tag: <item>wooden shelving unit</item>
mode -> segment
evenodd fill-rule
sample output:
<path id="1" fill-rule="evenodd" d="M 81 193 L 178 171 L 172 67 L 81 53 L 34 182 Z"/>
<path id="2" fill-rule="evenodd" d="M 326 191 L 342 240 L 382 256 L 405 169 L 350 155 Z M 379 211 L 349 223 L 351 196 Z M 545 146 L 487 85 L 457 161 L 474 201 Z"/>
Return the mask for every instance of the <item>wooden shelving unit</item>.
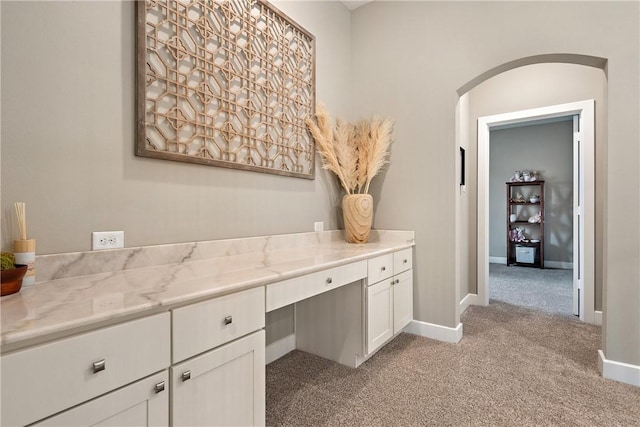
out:
<path id="1" fill-rule="evenodd" d="M 544 181 L 540 180 L 539 181 L 523 182 L 506 182 L 507 207 L 506 224 L 507 256 L 507 265 L 535 266 L 544 269 Z M 535 248 L 535 256 L 532 263 L 524 262 L 517 262 L 516 251 L 518 246 L 528 248 Z M 510 231 L 517 227 L 522 227 L 528 236 L 527 240 L 520 242 L 515 242 L 510 239 Z M 540 222 L 532 223 L 527 220 L 539 211 L 540 215 Z M 535 194 L 539 196 L 538 202 L 531 202 L 530 197 Z M 510 220 L 511 213 L 516 215 L 516 220 L 512 222 Z M 517 193 L 523 194 L 523 200 L 517 200 Z M 532 240 L 538 240 L 538 242 L 530 241 Z"/>

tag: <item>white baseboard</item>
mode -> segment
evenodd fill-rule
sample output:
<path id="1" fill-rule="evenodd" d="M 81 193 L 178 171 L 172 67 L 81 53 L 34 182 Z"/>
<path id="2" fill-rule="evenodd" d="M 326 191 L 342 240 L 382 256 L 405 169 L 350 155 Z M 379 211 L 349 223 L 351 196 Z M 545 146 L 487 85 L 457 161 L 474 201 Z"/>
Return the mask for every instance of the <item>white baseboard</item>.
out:
<path id="1" fill-rule="evenodd" d="M 600 371 L 602 375 L 605 379 L 609 379 L 639 387 L 640 387 L 640 366 L 624 363 L 606 359 L 606 358 L 602 350 L 598 350 L 599 358 L 598 362 Z"/>
<path id="2" fill-rule="evenodd" d="M 463 328 L 462 323 L 459 323 L 457 327 L 453 328 L 435 324 L 414 320 L 412 320 L 404 329 L 405 332 L 444 342 L 453 343 L 457 343 L 461 340 L 463 333 Z"/>
<path id="3" fill-rule="evenodd" d="M 566 269 L 570 270 L 573 269 L 573 263 L 567 262 L 561 262 L 555 261 L 545 260 L 545 267 L 559 269 Z M 489 263 L 492 263 L 506 265 L 507 261 L 506 257 L 489 257 Z"/>
<path id="4" fill-rule="evenodd" d="M 602 318 L 603 312 L 601 311 L 596 311 L 598 310 L 594 311 L 594 324 L 597 325 L 601 326 L 602 324 Z"/>
<path id="5" fill-rule="evenodd" d="M 545 268 L 552 268 L 559 269 L 572 270 L 573 268 L 573 263 L 569 262 L 567 262 L 549 261 L 545 260 Z"/>
<path id="6" fill-rule="evenodd" d="M 459 306 L 460 307 L 459 312 L 461 314 L 471 305 L 481 305 L 480 302 L 478 295 L 469 293 L 460 301 Z"/>
<path id="7" fill-rule="evenodd" d="M 296 349 L 296 343 L 295 334 L 290 334 L 266 346 L 265 357 L 266 365 L 284 356 L 290 352 Z"/>

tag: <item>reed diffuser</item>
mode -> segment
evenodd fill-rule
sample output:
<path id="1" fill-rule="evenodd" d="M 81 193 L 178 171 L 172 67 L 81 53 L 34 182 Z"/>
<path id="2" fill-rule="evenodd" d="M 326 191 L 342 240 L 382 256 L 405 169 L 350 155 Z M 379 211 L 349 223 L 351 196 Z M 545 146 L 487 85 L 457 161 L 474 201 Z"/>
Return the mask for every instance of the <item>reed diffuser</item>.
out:
<path id="1" fill-rule="evenodd" d="M 35 239 L 27 239 L 26 206 L 24 202 L 15 202 L 15 209 L 20 235 L 20 239 L 14 240 L 13 245 L 13 249 L 16 264 L 23 264 L 28 266 L 27 272 L 22 282 L 23 287 L 35 284 L 36 275 L 35 274 L 35 255 L 36 243 Z"/>

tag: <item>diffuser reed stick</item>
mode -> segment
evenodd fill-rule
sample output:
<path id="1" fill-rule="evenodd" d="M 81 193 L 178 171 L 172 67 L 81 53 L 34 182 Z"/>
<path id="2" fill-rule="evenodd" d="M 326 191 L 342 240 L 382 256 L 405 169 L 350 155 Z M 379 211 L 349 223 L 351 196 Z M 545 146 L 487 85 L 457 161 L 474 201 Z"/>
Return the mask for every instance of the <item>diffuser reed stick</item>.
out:
<path id="1" fill-rule="evenodd" d="M 20 233 L 20 240 L 27 240 L 26 217 L 26 207 L 24 202 L 15 202 L 15 210 L 17 219 Z"/>
<path id="2" fill-rule="evenodd" d="M 20 235 L 20 239 L 14 240 L 13 245 L 15 260 L 16 264 L 23 264 L 28 266 L 27 272 L 22 281 L 22 286 L 34 285 L 36 279 L 35 272 L 35 257 L 36 243 L 35 239 L 27 239 L 26 212 L 26 204 L 23 202 L 17 202 L 14 204 Z"/>

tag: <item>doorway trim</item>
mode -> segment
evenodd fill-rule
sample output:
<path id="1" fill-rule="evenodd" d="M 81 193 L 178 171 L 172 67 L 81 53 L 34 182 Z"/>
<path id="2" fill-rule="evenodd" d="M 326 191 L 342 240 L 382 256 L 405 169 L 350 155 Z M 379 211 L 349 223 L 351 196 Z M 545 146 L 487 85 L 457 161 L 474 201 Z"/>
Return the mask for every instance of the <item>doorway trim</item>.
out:
<path id="1" fill-rule="evenodd" d="M 595 324 L 595 219 L 595 100 L 580 101 L 483 117 L 478 117 L 478 164 L 477 215 L 477 286 L 478 304 L 488 305 L 489 301 L 488 279 L 489 275 L 489 160 L 490 130 L 495 126 L 533 121 L 573 115 L 579 115 L 581 142 L 581 160 L 577 166 L 583 177 L 582 200 L 581 210 L 584 226 L 579 249 L 580 259 L 577 263 L 574 258 L 574 268 L 580 268 L 583 281 L 581 292 L 583 297 L 579 316 L 582 321 Z"/>

